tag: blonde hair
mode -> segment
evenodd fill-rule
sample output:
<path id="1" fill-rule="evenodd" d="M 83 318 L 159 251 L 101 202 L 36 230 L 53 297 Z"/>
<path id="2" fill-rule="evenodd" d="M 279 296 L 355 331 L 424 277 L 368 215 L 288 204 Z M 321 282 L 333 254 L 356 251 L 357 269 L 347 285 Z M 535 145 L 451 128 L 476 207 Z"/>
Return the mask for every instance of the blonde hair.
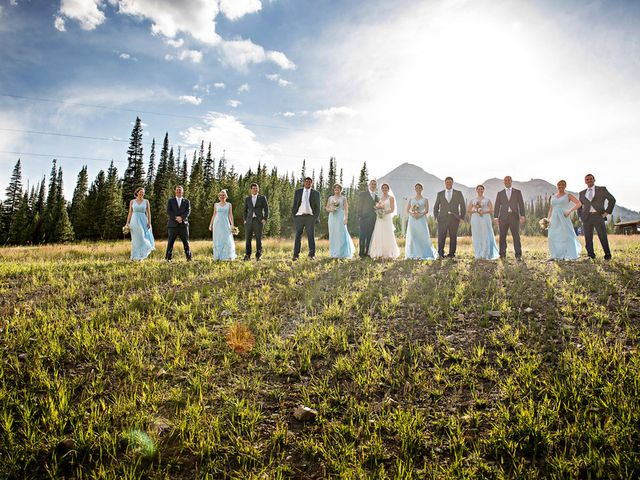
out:
<path id="1" fill-rule="evenodd" d="M 226 189 L 222 189 L 218 194 L 218 197 L 220 194 L 224 194 L 228 199 L 228 194 Z"/>
<path id="2" fill-rule="evenodd" d="M 144 192 L 145 188 L 143 187 L 137 187 L 134 191 L 134 197 L 137 197 L 138 194 L 142 189 Z"/>

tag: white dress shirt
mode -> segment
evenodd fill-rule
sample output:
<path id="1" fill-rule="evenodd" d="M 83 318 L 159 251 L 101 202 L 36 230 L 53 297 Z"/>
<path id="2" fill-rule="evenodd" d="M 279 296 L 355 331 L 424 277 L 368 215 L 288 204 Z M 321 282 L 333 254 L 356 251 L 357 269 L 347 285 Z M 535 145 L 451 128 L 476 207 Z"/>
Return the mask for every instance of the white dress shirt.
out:
<path id="1" fill-rule="evenodd" d="M 296 214 L 296 216 L 308 214 L 311 215 L 313 214 L 310 204 L 310 193 L 311 189 L 303 188 L 302 196 L 302 200 L 299 208 Z"/>
<path id="2" fill-rule="evenodd" d="M 586 196 L 590 203 L 593 199 L 595 195 L 595 184 L 594 186 L 587 189 Z M 592 205 L 590 208 L 590 212 L 593 213 L 597 213 L 594 207 Z"/>
<path id="3" fill-rule="evenodd" d="M 177 201 L 178 208 L 180 208 L 182 199 L 182 197 L 176 197 L 176 201 Z"/>
<path id="4" fill-rule="evenodd" d="M 255 209 L 257 199 L 257 195 L 252 195 L 252 204 Z M 256 218 L 256 215 L 254 211 L 253 214 L 253 218 Z"/>
<path id="5" fill-rule="evenodd" d="M 446 191 L 445 189 L 445 194 L 447 201 L 447 202 L 451 202 L 452 196 L 452 189 L 447 189 Z"/>

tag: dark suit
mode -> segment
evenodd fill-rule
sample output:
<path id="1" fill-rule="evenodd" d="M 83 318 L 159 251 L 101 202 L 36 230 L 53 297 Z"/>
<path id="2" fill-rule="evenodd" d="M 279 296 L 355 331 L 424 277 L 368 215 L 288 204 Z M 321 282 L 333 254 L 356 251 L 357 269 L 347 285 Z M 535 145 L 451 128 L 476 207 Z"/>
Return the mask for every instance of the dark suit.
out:
<path id="1" fill-rule="evenodd" d="M 438 226 L 438 252 L 440 257 L 444 258 L 444 247 L 447 235 L 449 236 L 450 242 L 448 257 L 453 258 L 455 255 L 457 244 L 457 233 L 460 221 L 464 219 L 466 212 L 465 202 L 462 194 L 459 190 L 452 189 L 451 201 L 447 201 L 445 190 L 438 192 L 433 211 L 434 216 L 437 220 Z"/>
<path id="2" fill-rule="evenodd" d="M 292 212 L 296 232 L 295 233 L 294 250 L 293 257 L 298 258 L 301 247 L 301 238 L 304 230 L 306 229 L 309 249 L 309 257 L 315 257 L 315 224 L 319 223 L 320 207 L 320 195 L 318 191 L 310 189 L 309 196 L 309 202 L 312 212 L 311 214 L 296 215 L 302 203 L 304 187 L 295 191 Z"/>
<path id="3" fill-rule="evenodd" d="M 496 197 L 494 208 L 494 218 L 499 219 L 499 254 L 501 258 L 505 258 L 507 247 L 507 241 L 506 238 L 510 229 L 513 240 L 516 259 L 522 257 L 520 233 L 519 231 L 520 225 L 520 216 L 525 217 L 525 207 L 521 191 L 511 187 L 511 195 L 508 199 L 506 189 L 499 191 Z"/>
<path id="4" fill-rule="evenodd" d="M 253 204 L 252 196 L 246 197 L 245 202 L 243 217 L 245 225 L 245 257 L 250 257 L 252 248 L 251 241 L 254 234 L 256 239 L 256 258 L 259 259 L 262 254 L 262 244 L 263 220 L 266 221 L 268 219 L 269 211 L 268 203 L 266 197 L 262 195 L 257 195 L 255 206 Z"/>
<path id="5" fill-rule="evenodd" d="M 376 219 L 375 205 L 380 200 L 377 194 L 372 198 L 369 188 L 367 191 L 361 192 L 359 193 L 358 202 L 358 217 L 360 226 L 359 239 L 359 256 L 364 257 L 368 256 L 371 239 L 375 225 Z"/>
<path id="6" fill-rule="evenodd" d="M 609 193 L 606 187 L 602 187 L 594 186 L 594 195 L 591 201 L 587 198 L 587 188 L 579 193 L 579 199 L 582 204 L 577 211 L 579 216 L 582 220 L 587 253 L 590 258 L 595 258 L 593 242 L 593 231 L 596 230 L 601 244 L 604 251 L 605 259 L 610 259 L 611 255 L 606 228 L 606 220 L 602 214 L 612 214 L 616 201 L 615 197 Z M 592 206 L 595 212 L 591 212 Z M 605 200 L 607 204 L 605 209 Z"/>
<path id="7" fill-rule="evenodd" d="M 177 235 L 181 238 L 187 260 L 191 260 L 192 256 L 189 243 L 189 238 L 188 217 L 190 214 L 190 204 L 189 200 L 182 198 L 179 208 L 176 197 L 171 197 L 167 203 L 167 209 L 168 221 L 167 225 L 168 229 L 168 240 L 166 252 L 166 259 L 171 261 L 172 257 L 173 248 Z M 182 223 L 177 222 L 176 219 L 178 216 L 182 218 Z"/>

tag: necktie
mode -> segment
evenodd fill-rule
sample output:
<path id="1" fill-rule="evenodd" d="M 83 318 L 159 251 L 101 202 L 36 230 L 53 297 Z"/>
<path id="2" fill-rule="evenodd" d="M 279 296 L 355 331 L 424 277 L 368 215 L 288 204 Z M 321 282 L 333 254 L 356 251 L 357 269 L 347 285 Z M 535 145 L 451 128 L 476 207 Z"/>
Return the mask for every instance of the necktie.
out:
<path id="1" fill-rule="evenodd" d="M 375 200 L 375 192 L 371 191 L 370 190 L 370 194 L 373 200 Z"/>
<path id="2" fill-rule="evenodd" d="M 448 203 L 449 201 L 450 203 L 452 194 L 451 190 L 447 190 L 446 193 L 446 197 Z"/>
<path id="3" fill-rule="evenodd" d="M 510 188 L 506 190 L 507 197 L 510 202 L 511 193 L 511 190 Z"/>
<path id="4" fill-rule="evenodd" d="M 587 197 L 590 202 L 592 201 L 594 196 L 593 187 L 590 187 L 588 190 Z"/>
<path id="5" fill-rule="evenodd" d="M 176 199 L 177 201 L 178 208 L 180 208 L 181 204 L 181 197 Z"/>
<path id="6" fill-rule="evenodd" d="M 305 210 L 308 214 L 310 209 L 309 197 L 310 193 L 310 189 L 305 189 L 304 202 L 304 203 Z"/>

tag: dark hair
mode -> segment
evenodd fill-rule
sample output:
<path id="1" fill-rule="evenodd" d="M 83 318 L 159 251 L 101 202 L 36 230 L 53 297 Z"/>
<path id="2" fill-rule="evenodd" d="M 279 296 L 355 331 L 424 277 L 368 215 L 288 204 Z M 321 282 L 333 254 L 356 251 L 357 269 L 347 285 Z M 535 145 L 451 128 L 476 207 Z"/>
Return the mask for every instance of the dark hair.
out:
<path id="1" fill-rule="evenodd" d="M 589 176 L 593 177 L 595 181 L 595 176 L 593 174 L 589 173 L 585 175 L 585 178 Z"/>
<path id="2" fill-rule="evenodd" d="M 145 190 L 144 187 L 137 187 L 134 192 L 134 196 L 135 198 L 140 190 Z"/>
<path id="3" fill-rule="evenodd" d="M 258 184 L 254 182 L 255 183 L 251 183 L 250 188 L 253 188 L 254 186 L 259 188 L 259 185 Z"/>
<path id="4" fill-rule="evenodd" d="M 453 178 L 451 176 L 447 176 L 445 179 L 445 182 L 449 180 L 451 180 L 453 183 Z"/>
<path id="5" fill-rule="evenodd" d="M 385 185 L 388 189 L 390 189 L 389 185 L 387 183 L 383 183 L 381 186 L 381 190 Z"/>
<path id="6" fill-rule="evenodd" d="M 313 179 L 310 177 L 306 177 L 305 176 L 304 181 L 309 180 L 312 182 L 313 182 Z"/>
<path id="7" fill-rule="evenodd" d="M 418 184 L 417 182 L 414 186 L 414 188 L 418 186 L 420 186 L 423 190 L 424 188 L 422 184 L 418 182 Z"/>
<path id="8" fill-rule="evenodd" d="M 341 184 L 337 183 L 335 183 L 333 187 L 335 189 L 337 187 L 338 187 L 342 190 L 343 188 Z"/>
<path id="9" fill-rule="evenodd" d="M 558 181 L 556 185 L 559 185 L 560 183 L 564 183 L 565 187 L 567 184 L 568 183 L 564 180 L 562 179 Z"/>
<path id="10" fill-rule="evenodd" d="M 176 184 L 175 189 L 179 188 L 183 190 L 184 190 L 184 187 L 181 185 L 177 185 Z"/>
<path id="11" fill-rule="evenodd" d="M 476 186 L 476 191 L 478 188 L 482 188 L 484 191 L 485 189 L 484 185 L 480 184 Z"/>

